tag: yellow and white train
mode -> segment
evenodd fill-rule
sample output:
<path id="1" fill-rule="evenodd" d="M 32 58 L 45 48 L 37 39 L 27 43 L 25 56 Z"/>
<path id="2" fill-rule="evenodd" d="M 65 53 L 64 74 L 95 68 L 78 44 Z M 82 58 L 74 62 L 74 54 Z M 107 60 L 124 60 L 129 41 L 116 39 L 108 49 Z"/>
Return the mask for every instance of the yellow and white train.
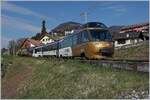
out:
<path id="1" fill-rule="evenodd" d="M 107 28 L 103 23 L 95 22 L 90 22 L 84 25 L 83 24 L 83 28 L 70 35 L 66 36 L 65 38 L 42 46 L 36 47 L 33 50 L 32 56 L 34 57 L 47 56 L 66 57 L 85 57 L 89 59 L 101 59 L 113 56 L 114 50 L 114 43 L 112 39 L 112 37 Z"/>

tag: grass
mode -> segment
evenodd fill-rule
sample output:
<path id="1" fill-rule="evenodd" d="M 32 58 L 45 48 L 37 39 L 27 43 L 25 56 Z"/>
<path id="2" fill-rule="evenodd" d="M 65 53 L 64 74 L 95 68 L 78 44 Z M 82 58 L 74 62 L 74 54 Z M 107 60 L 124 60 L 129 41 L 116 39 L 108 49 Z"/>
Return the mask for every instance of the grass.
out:
<path id="1" fill-rule="evenodd" d="M 149 58 L 149 41 L 144 42 L 142 45 L 140 45 L 138 46 L 125 49 L 121 49 L 115 50 L 114 56 L 115 58 L 130 59 L 144 60 L 148 60 Z"/>
<path id="2" fill-rule="evenodd" d="M 3 98 L 30 98 L 34 99 L 41 98 L 45 99 L 48 98 L 56 99 L 63 98 L 67 99 L 72 98 L 83 98 L 81 99 L 87 98 L 132 98 L 130 97 L 125 97 L 124 95 L 128 95 L 132 94 L 132 90 L 133 91 L 139 92 L 140 90 L 139 98 L 143 98 L 145 97 L 141 96 L 141 92 L 146 91 L 148 91 L 149 87 L 148 78 L 148 74 L 122 70 L 108 68 L 93 66 L 95 65 L 84 64 L 76 61 L 70 60 L 60 60 L 55 58 L 51 59 L 45 59 L 41 58 L 39 59 L 27 57 L 19 57 L 6 56 L 2 57 L 2 62 L 12 62 L 12 64 L 8 66 L 8 70 L 6 75 L 2 80 L 2 95 L 4 94 Z M 17 75 L 22 76 L 26 75 L 24 72 L 27 68 L 31 70 L 29 76 L 28 74 L 27 78 L 23 78 L 22 82 L 15 86 L 16 88 L 15 95 L 7 96 L 7 93 L 3 92 L 7 86 L 6 87 L 6 83 L 11 81 L 12 79 L 11 85 L 13 85 L 13 81 L 17 81 Z M 122 97 L 119 96 L 123 94 L 123 96 Z M 10 92 L 12 91 L 7 91 Z"/>

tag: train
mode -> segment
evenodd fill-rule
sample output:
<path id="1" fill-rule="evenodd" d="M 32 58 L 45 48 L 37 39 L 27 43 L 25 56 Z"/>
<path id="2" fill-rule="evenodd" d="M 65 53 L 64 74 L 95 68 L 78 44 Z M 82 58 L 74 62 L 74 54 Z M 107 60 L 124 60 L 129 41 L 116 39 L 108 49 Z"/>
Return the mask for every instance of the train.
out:
<path id="1" fill-rule="evenodd" d="M 32 56 L 35 57 L 55 56 L 56 57 L 72 57 L 70 58 L 77 57 L 84 57 L 88 59 L 103 59 L 109 57 L 113 57 L 114 51 L 114 42 L 110 33 L 106 25 L 100 22 L 89 22 L 85 24 L 84 24 L 81 29 L 75 31 L 73 34 L 65 36 L 64 38 L 51 43 L 32 48 Z"/>

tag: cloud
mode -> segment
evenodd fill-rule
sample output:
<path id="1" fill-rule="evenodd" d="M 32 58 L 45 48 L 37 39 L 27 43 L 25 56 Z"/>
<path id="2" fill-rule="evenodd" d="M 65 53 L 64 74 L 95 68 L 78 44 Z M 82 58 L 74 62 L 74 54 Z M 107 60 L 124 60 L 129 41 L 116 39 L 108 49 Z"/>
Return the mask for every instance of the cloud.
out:
<path id="1" fill-rule="evenodd" d="M 126 9 L 125 5 L 113 5 L 115 4 L 111 5 L 105 8 L 108 9 L 115 11 L 113 12 L 118 12 L 123 13 L 127 12 L 127 7 Z"/>
<path id="2" fill-rule="evenodd" d="M 43 15 L 35 12 L 29 9 L 16 5 L 9 2 L 3 1 L 2 4 L 1 10 L 2 8 L 2 10 L 11 12 L 23 15 L 28 15 L 36 17 L 42 19 L 51 20 L 49 21 L 56 22 L 57 20 L 55 18 L 48 16 Z"/>
<path id="3" fill-rule="evenodd" d="M 27 23 L 27 21 L 19 19 L 19 20 L 15 17 L 5 16 L 7 15 L 2 15 L 2 28 L 7 28 L 5 27 L 11 28 L 12 31 L 15 30 L 19 31 L 18 30 L 22 31 L 22 33 L 27 33 L 28 32 L 35 33 L 40 32 L 40 27 L 35 26 L 30 23 Z"/>
<path id="4" fill-rule="evenodd" d="M 107 5 L 104 9 L 103 7 L 104 10 L 108 10 L 113 12 L 113 16 L 120 16 L 125 14 L 129 11 L 128 10 L 125 5 L 117 5 L 112 3 L 112 4 Z"/>
<path id="5" fill-rule="evenodd" d="M 42 27 L 38 27 L 34 25 L 33 26 L 30 22 L 29 24 L 28 21 L 24 20 L 14 17 L 7 16 L 5 15 L 1 15 L 1 20 L 2 30 L 4 29 L 8 29 L 12 31 L 12 33 L 17 32 L 15 31 L 20 32 L 20 36 L 22 34 L 28 33 L 26 34 L 33 35 L 33 33 L 36 34 L 34 33 L 40 32 L 41 28 Z M 1 48 L 5 48 L 3 47 L 7 48 L 8 46 L 9 41 L 13 39 L 17 39 L 16 38 L 4 37 L 4 33 L 3 32 L 1 39 Z"/>

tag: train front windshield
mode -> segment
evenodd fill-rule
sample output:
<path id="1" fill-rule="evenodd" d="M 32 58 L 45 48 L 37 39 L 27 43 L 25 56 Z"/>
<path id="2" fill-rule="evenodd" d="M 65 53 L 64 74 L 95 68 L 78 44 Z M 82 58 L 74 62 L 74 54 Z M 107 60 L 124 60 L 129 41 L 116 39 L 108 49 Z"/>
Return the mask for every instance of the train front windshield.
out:
<path id="1" fill-rule="evenodd" d="M 110 33 L 109 32 L 105 30 L 106 31 L 98 30 L 90 30 L 90 31 L 92 38 L 93 41 L 112 41 L 112 37 Z"/>

